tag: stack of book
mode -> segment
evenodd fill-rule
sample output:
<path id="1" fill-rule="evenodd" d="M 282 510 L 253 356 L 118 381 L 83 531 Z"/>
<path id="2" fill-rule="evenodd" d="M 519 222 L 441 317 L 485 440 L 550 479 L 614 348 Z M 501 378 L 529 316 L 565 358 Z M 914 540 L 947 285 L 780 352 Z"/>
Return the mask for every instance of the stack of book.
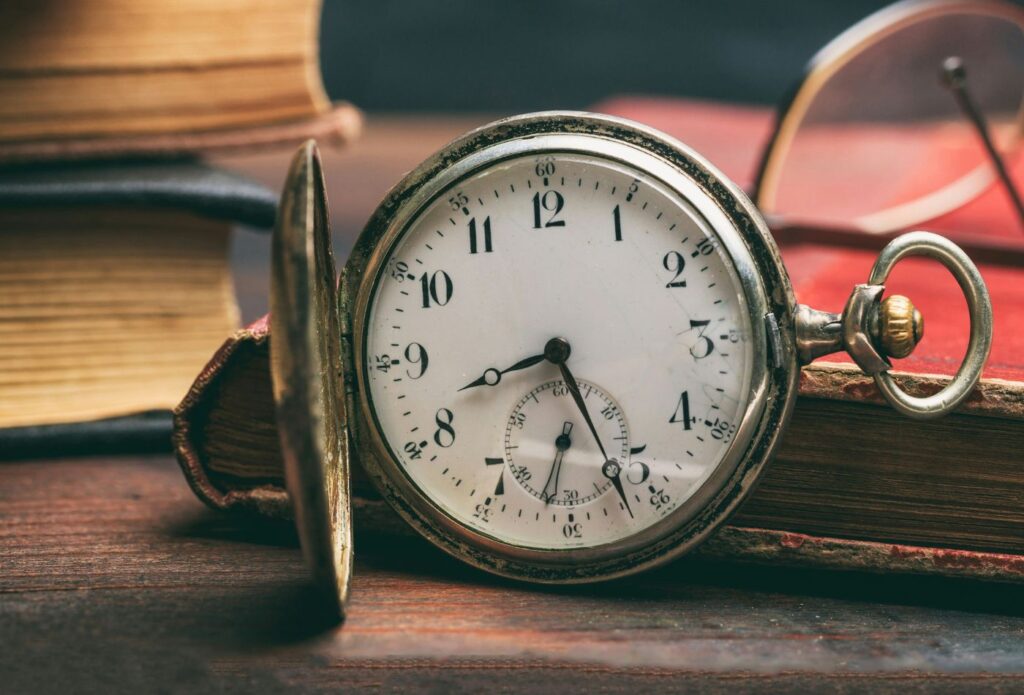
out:
<path id="1" fill-rule="evenodd" d="M 318 61 L 319 0 L 255 0 L 241 4 L 227 0 L 80 0 L 70 5 L 16 1 L 0 5 L 0 230 L 0 457 L 50 454 L 63 450 L 169 448 L 170 413 L 210 354 L 240 324 L 229 261 L 231 227 L 239 223 L 259 230 L 273 224 L 277 196 L 255 183 L 203 163 L 204 155 L 217 150 L 292 145 L 311 136 L 327 143 L 343 143 L 358 132 L 360 114 L 348 104 L 330 102 L 322 86 Z"/>

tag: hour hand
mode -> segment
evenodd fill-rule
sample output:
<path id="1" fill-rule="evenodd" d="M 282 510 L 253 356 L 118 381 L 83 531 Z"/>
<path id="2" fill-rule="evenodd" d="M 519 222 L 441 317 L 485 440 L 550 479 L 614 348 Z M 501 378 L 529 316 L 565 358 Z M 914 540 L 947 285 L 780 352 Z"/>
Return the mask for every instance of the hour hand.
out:
<path id="1" fill-rule="evenodd" d="M 501 377 L 505 374 L 527 368 L 542 362 L 545 358 L 544 354 L 528 357 L 503 370 L 499 370 L 493 367 L 486 369 L 482 375 L 478 378 L 459 389 L 459 391 L 483 385 L 494 386 L 501 382 Z"/>

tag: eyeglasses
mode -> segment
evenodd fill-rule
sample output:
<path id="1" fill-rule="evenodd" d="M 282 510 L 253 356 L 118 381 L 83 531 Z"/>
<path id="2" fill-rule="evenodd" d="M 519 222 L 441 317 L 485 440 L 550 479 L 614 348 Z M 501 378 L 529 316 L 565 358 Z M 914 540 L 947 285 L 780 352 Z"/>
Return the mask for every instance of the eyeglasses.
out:
<path id="1" fill-rule="evenodd" d="M 906 0 L 882 10 L 848 29 L 814 55 L 801 82 L 776 120 L 776 129 L 762 157 L 754 195 L 757 206 L 767 215 L 789 226 L 853 227 L 866 232 L 885 233 L 913 227 L 959 209 L 981 196 L 999 182 L 1024 226 L 1024 209 L 1012 175 L 1024 173 L 1019 156 L 1024 135 L 1024 7 L 993 0 Z"/>

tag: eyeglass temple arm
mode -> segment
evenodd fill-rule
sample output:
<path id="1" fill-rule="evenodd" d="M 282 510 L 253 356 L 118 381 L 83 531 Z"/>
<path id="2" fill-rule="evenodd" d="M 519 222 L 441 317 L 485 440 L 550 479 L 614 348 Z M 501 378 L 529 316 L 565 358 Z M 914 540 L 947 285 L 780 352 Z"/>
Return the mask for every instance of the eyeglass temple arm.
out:
<path id="1" fill-rule="evenodd" d="M 1020 222 L 1024 227 L 1024 205 L 1019 192 L 1009 175 L 1002 158 L 994 144 L 985 118 L 979 110 L 968 92 L 966 70 L 963 60 L 956 56 L 949 56 L 942 63 L 942 83 L 952 94 L 964 116 L 970 121 L 983 144 L 992 164 L 1015 208 Z"/>

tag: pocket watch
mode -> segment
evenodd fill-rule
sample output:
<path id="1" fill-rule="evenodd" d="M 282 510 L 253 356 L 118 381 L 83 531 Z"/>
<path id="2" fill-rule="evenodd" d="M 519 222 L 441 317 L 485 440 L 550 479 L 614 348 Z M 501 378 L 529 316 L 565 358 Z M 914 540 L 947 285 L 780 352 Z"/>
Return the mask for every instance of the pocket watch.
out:
<path id="1" fill-rule="evenodd" d="M 784 432 L 796 398 L 800 364 L 845 348 L 897 410 L 913 417 L 937 417 L 958 405 L 978 382 L 991 339 L 991 309 L 984 282 L 961 249 L 934 234 L 916 231 L 893 240 L 839 315 L 799 306 L 765 220 L 742 191 L 696 152 L 662 133 L 616 117 L 552 111 L 496 121 L 453 142 L 411 172 L 387 194 L 358 238 L 336 288 L 319 162 L 311 142 L 295 158 L 275 231 L 270 356 L 288 483 L 305 551 L 323 585 L 344 602 L 351 559 L 347 465 L 356 460 L 395 511 L 436 546 L 477 567 L 506 577 L 541 582 L 588 582 L 627 575 L 662 563 L 697 546 L 724 523 L 753 489 Z M 906 357 L 923 334 L 922 318 L 905 297 L 882 297 L 889 269 L 906 255 L 928 255 L 949 267 L 968 298 L 971 338 L 963 365 L 945 390 L 925 399 L 908 396 L 889 377 L 890 357 Z"/>

